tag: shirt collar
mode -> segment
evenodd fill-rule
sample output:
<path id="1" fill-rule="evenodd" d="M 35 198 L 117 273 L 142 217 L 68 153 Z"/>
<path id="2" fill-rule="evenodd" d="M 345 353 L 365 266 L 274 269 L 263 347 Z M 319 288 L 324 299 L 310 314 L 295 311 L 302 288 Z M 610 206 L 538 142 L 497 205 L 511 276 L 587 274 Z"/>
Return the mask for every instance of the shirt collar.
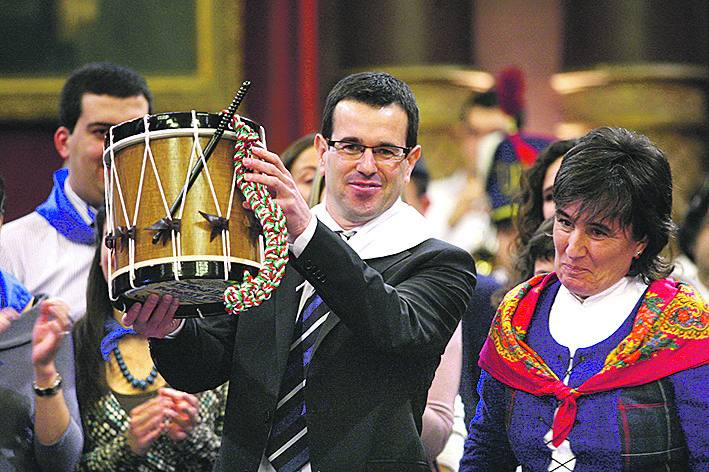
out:
<path id="1" fill-rule="evenodd" d="M 79 215 L 87 225 L 92 225 L 93 221 L 92 214 L 96 215 L 96 209 L 83 200 L 74 192 L 69 183 L 69 179 L 67 178 L 64 183 L 64 189 L 68 200 L 74 207 Z"/>
<path id="2" fill-rule="evenodd" d="M 424 218 L 418 211 L 398 198 L 395 203 L 380 215 L 359 227 L 351 228 L 357 232 L 347 242 L 362 259 L 369 259 L 396 254 L 411 248 L 432 237 Z M 333 231 L 343 230 L 340 226 L 328 212 L 324 202 L 315 206 L 312 211 L 320 221 Z"/>
<path id="3" fill-rule="evenodd" d="M 557 294 L 551 309 L 549 320 L 549 329 L 551 334 L 558 343 L 570 349 L 572 353 L 578 348 L 585 348 L 596 344 L 608 338 L 620 327 L 630 314 L 648 286 L 639 277 L 623 277 L 610 287 L 603 291 L 587 298 L 582 302 L 576 297 L 562 284 Z"/>
<path id="4" fill-rule="evenodd" d="M 600 303 L 604 300 L 615 298 L 628 296 L 637 300 L 638 296 L 643 293 L 647 286 L 637 277 L 626 276 L 620 279 L 610 287 L 598 293 L 581 300 L 573 294 L 562 284 L 559 292 L 562 296 L 570 298 L 574 304 L 588 307 Z"/>

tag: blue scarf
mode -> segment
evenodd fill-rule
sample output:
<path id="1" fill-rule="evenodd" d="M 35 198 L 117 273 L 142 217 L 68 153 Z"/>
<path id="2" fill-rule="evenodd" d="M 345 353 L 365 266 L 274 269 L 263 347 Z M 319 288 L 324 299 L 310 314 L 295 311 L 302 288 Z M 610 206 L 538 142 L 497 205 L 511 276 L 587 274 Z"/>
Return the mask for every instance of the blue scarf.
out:
<path id="1" fill-rule="evenodd" d="M 77 211 L 68 198 L 65 191 L 65 182 L 70 170 L 65 168 L 57 170 L 54 174 L 54 186 L 47 200 L 36 208 L 37 213 L 44 217 L 48 222 L 52 226 L 61 234 L 68 239 L 73 242 L 86 245 L 94 245 L 96 238 L 94 228 L 86 223 Z M 96 217 L 89 207 L 89 215 L 92 220 Z"/>
<path id="2" fill-rule="evenodd" d="M 15 277 L 8 273 L 0 270 L 0 308 L 5 308 L 7 307 L 15 309 L 18 313 L 22 312 L 32 299 L 32 296 L 29 292 Z"/>
<path id="3" fill-rule="evenodd" d="M 125 335 L 130 334 L 130 335 L 137 334 L 132 328 L 126 328 L 121 325 L 112 317 L 107 319 L 104 324 L 105 332 L 107 333 L 101 341 L 100 349 L 104 361 L 108 361 L 111 353 L 118 345 L 118 341 Z"/>

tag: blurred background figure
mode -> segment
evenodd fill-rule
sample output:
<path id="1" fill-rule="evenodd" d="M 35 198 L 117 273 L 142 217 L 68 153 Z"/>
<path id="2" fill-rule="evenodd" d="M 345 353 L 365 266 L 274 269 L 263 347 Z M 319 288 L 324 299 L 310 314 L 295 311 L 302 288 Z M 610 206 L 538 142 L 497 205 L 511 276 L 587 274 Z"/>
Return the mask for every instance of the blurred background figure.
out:
<path id="1" fill-rule="evenodd" d="M 492 235 L 489 230 L 489 203 L 485 192 L 486 180 L 495 150 L 508 132 L 513 132 L 515 128 L 514 119 L 502 111 L 497 103 L 497 93 L 493 90 L 488 92 L 471 95 L 462 105 L 456 135 L 459 140 L 463 156 L 463 166 L 448 177 L 432 180 L 428 190 L 431 206 L 427 216 L 433 226 L 434 234 L 473 253 L 479 248 L 489 246 Z"/>
<path id="2" fill-rule="evenodd" d="M 23 312 L 26 308 L 32 304 L 33 297 L 26 287 L 22 284 L 11 274 L 0 268 L 0 308 L 10 308 L 19 313 Z M 4 179 L 0 175 L 0 229 L 3 228 L 6 200 Z"/>
<path id="3" fill-rule="evenodd" d="M 517 283 L 525 281 L 536 275 L 547 273 L 554 271 L 554 263 L 555 253 L 552 235 L 554 220 L 554 216 L 543 222 L 537 229 L 524 247 L 523 246 L 517 255 L 517 266 L 521 276 Z"/>
<path id="4" fill-rule="evenodd" d="M 196 395 L 172 389 L 157 371 L 150 355 L 148 339 L 121 324 L 122 312 L 112 307 L 106 282 L 108 251 L 103 243 L 95 251 L 88 282 L 86 316 L 78 322 L 75 329 L 76 359 L 78 378 L 77 390 L 84 430 L 85 444 L 79 467 L 80 471 L 132 470 L 156 470 L 211 471 L 220 446 L 228 385 Z M 151 295 L 140 309 L 173 312 L 177 309 L 177 300 L 166 294 L 158 303 L 157 296 Z M 105 210 L 100 208 L 95 222 L 105 238 Z"/>
<path id="5" fill-rule="evenodd" d="M 69 307 L 58 299 L 41 301 L 35 297 L 11 275 L 0 270 L 0 408 L 3 424 L 0 428 L 0 470 L 21 472 L 30 471 L 73 471 L 78 461 L 82 446 L 82 434 L 74 385 L 74 364 Z M 3 220 L 5 200 L 4 183 L 0 177 L 0 228 Z"/>
<path id="6" fill-rule="evenodd" d="M 458 406 L 460 402 L 458 395 L 461 377 L 463 353 L 461 325 L 459 325 L 448 344 L 435 373 L 428 396 L 423 418 L 422 440 L 433 470 L 442 472 L 456 470 L 461 456 L 464 438 L 464 425 L 457 424 L 462 418 Z M 402 199 L 425 215 L 430 203 L 427 191 L 430 177 L 423 154 L 414 166 L 409 180 L 402 193 Z"/>
<path id="7" fill-rule="evenodd" d="M 487 92 L 472 95 L 463 105 L 460 119 L 459 134 L 465 159 L 464 166 L 452 175 L 432 182 L 430 188 L 431 207 L 428 215 L 439 237 L 460 246 L 484 260 L 486 252 L 492 256 L 492 270 L 478 270 L 483 273 L 492 273 L 499 282 L 505 283 L 510 275 L 512 260 L 510 256 L 514 253 L 516 236 L 513 220 L 516 208 L 512 200 L 518 191 L 523 170 L 533 164 L 539 151 L 549 144 L 548 139 L 523 133 L 522 128 L 524 121 L 524 83 L 522 72 L 515 68 L 508 68 L 499 74 L 494 88 Z"/>
<path id="8" fill-rule="evenodd" d="M 426 215 L 430 204 L 430 199 L 428 195 L 428 188 L 430 181 L 430 176 L 423 154 L 415 164 L 411 174 L 409 182 L 406 185 L 402 194 L 404 201 L 418 210 L 422 215 Z"/>
<path id="9" fill-rule="evenodd" d="M 575 145 L 576 140 L 558 140 L 544 148 L 532 165 L 522 175 L 518 192 L 512 197 L 512 218 L 505 217 L 500 221 L 493 220 L 495 227 L 500 229 L 497 233 L 498 243 L 501 249 L 497 251 L 493 268 L 495 278 L 500 282 L 500 288 L 493 294 L 492 305 L 497 306 L 507 292 L 518 284 L 527 280 L 534 274 L 533 267 L 537 257 L 529 255 L 529 250 L 544 251 L 544 234 L 539 232 L 539 226 L 547 219 L 552 217 L 556 211 L 553 201 L 553 184 L 564 154 Z M 530 247 L 530 239 L 536 235 L 535 247 Z M 553 261 L 553 246 L 551 256 Z"/>
<path id="10" fill-rule="evenodd" d="M 675 259 L 675 269 L 673 275 L 693 285 L 702 295 L 705 301 L 709 301 L 709 219 L 707 211 L 709 206 L 709 177 L 705 177 L 703 184 L 689 202 L 689 206 L 678 232 L 678 241 L 682 254 Z"/>
<path id="11" fill-rule="evenodd" d="M 291 173 L 298 187 L 298 190 L 311 207 L 319 203 L 321 194 L 324 189 L 324 181 L 320 175 L 318 168 L 318 159 L 314 144 L 315 133 L 311 133 L 298 139 L 288 146 L 281 156 L 281 158 L 285 166 Z"/>
<path id="12" fill-rule="evenodd" d="M 555 210 L 552 193 L 554 180 L 561 164 L 562 157 L 578 142 L 572 138 L 568 140 L 559 140 L 552 143 L 541 152 L 530 168 L 526 170 L 522 176 L 519 194 L 516 199 L 518 203 L 518 211 L 515 219 L 518 233 L 518 247 L 525 247 L 542 222 L 554 216 Z"/>
<path id="13" fill-rule="evenodd" d="M 461 435 L 461 426 L 463 431 L 465 426 L 456 424 L 460 414 L 457 407 L 458 403 L 457 399 L 460 384 L 462 364 L 462 348 L 461 325 L 459 324 L 447 346 L 429 389 L 425 408 L 423 413 L 421 438 L 433 471 L 444 472 L 450 470 L 456 470 L 463 450 L 464 432 Z"/>
<path id="14" fill-rule="evenodd" d="M 74 471 L 82 450 L 82 433 L 74 383 L 74 365 L 69 307 L 57 298 L 42 301 L 20 313 L 9 307 L 0 307 L 0 407 L 4 424 L 0 429 L 0 470 L 22 472 L 28 471 L 65 472 Z"/>
<path id="15" fill-rule="evenodd" d="M 498 250 L 493 269 L 501 288 L 492 297 L 493 306 L 499 304 L 504 294 L 518 284 L 533 276 L 534 257 L 530 258 L 529 249 L 543 251 L 544 235 L 538 233 L 540 225 L 547 219 L 552 217 L 555 212 L 552 193 L 554 180 L 558 171 L 563 155 L 575 145 L 576 140 L 560 140 L 554 142 L 542 150 L 532 165 L 522 175 L 518 192 L 512 198 L 512 218 L 505 217 L 500 221 L 493 220 L 494 226 L 501 229 L 497 232 L 498 242 L 501 248 L 508 248 Z M 535 248 L 529 247 L 530 240 L 535 234 L 537 238 Z M 553 247 L 551 257 L 553 261 Z"/>

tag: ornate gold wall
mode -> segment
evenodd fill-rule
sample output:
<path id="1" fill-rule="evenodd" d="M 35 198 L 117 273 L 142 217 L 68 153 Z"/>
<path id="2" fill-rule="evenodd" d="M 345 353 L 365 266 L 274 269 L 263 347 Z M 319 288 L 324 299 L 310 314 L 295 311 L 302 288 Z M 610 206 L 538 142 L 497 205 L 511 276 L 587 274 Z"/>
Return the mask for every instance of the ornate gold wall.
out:
<path id="1" fill-rule="evenodd" d="M 563 138 L 579 136 L 598 126 L 614 126 L 627 128 L 645 134 L 665 152 L 673 172 L 675 215 L 679 217 L 684 214 L 689 196 L 700 184 L 709 167 L 707 160 L 708 142 L 707 138 L 709 78 L 709 67 L 671 64 L 646 64 L 627 66 L 598 66 L 587 70 L 555 74 L 552 79 L 552 86 L 561 95 L 563 120 L 556 133 Z"/>
<path id="2" fill-rule="evenodd" d="M 0 75 L 0 120 L 30 121 L 54 119 L 57 114 L 59 93 L 70 71 L 86 62 L 99 61 L 112 61 L 135 69 L 145 77 L 154 94 L 156 111 L 183 111 L 193 109 L 201 111 L 218 111 L 227 107 L 242 80 L 244 22 L 242 18 L 243 2 L 239 0 L 178 0 L 168 3 L 144 4 L 121 0 L 102 2 L 96 0 L 58 1 L 48 6 L 37 0 L 29 0 L 1 9 L 0 18 L 6 36 L 0 42 L 6 55 Z M 28 57 L 15 59 L 7 54 L 22 55 L 24 50 Z M 20 38 L 36 38 L 25 41 Z"/>

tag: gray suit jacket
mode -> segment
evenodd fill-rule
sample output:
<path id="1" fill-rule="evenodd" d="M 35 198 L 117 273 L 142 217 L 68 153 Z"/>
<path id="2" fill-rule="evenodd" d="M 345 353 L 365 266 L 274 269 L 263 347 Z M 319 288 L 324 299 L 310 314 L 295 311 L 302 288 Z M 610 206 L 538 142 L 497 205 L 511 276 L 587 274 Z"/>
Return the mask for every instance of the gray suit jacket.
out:
<path id="1" fill-rule="evenodd" d="M 313 237 L 300 258 L 292 257 L 280 286 L 268 301 L 239 315 L 188 321 L 178 336 L 171 340 L 151 340 L 151 349 L 159 370 L 173 387 L 192 392 L 213 388 L 227 380 L 231 381 L 221 453 L 215 470 L 256 471 L 266 445 L 286 362 L 300 297 L 296 288 L 307 278 L 333 312 L 320 329 L 308 370 L 305 395 L 311 465 L 314 471 L 429 471 L 420 437 L 421 419 L 429 387 L 442 354 L 465 309 L 475 283 L 474 263 L 468 253 L 433 238 L 395 255 L 364 261 L 339 237 L 320 222 Z"/>
<path id="2" fill-rule="evenodd" d="M 13 322 L 8 330 L 0 335 L 0 416 L 2 423 L 0 427 L 0 471 L 73 471 L 80 458 L 83 442 L 83 436 L 75 387 L 74 350 L 71 335 L 63 339 L 55 360 L 58 371 L 63 378 L 63 393 L 71 418 L 67 430 L 56 444 L 44 447 L 34 436 L 34 400 L 35 396 L 32 386 L 34 372 L 31 359 L 32 347 L 32 330 L 39 313 L 39 305 L 21 315 L 20 319 Z"/>

